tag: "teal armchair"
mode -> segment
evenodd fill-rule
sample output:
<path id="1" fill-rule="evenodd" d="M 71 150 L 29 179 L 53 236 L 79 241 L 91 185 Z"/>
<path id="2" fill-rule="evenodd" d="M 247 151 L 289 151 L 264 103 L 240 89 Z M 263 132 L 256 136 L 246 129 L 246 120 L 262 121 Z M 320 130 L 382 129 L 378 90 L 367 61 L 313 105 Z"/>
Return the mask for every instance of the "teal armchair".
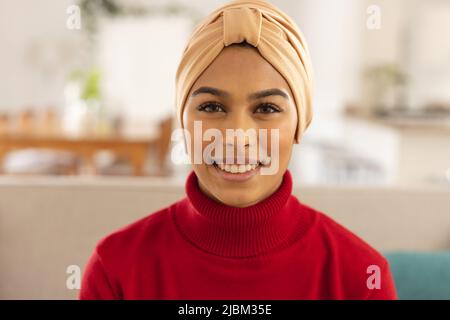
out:
<path id="1" fill-rule="evenodd" d="M 450 251 L 428 252 L 385 252 L 384 256 L 388 259 L 395 283 L 399 299 L 404 300 L 427 300 L 431 299 L 442 300 L 450 300 Z"/>

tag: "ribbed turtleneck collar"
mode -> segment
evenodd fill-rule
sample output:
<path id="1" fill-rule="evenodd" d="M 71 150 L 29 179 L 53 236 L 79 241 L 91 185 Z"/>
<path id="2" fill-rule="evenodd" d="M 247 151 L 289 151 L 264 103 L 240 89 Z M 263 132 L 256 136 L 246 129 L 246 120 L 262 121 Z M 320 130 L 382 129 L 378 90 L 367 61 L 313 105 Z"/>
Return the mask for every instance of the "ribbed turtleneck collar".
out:
<path id="1" fill-rule="evenodd" d="M 282 182 L 278 189 L 267 198 L 253 205 L 242 208 L 226 205 L 213 200 L 202 192 L 199 186 L 197 177 L 193 170 L 188 177 L 185 186 L 187 197 L 179 203 L 176 212 L 175 220 L 181 232 L 188 240 L 201 249 L 210 253 L 221 256 L 241 258 L 262 255 L 281 248 L 295 240 L 306 228 L 307 224 L 302 218 L 303 207 L 295 197 L 291 195 L 293 186 L 291 173 L 287 170 L 284 174 Z"/>

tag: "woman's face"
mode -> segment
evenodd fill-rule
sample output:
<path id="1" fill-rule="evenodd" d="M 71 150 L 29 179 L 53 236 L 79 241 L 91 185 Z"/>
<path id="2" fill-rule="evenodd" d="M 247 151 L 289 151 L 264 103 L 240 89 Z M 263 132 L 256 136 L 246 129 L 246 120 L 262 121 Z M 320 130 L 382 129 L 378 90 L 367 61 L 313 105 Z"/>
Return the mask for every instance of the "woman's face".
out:
<path id="1" fill-rule="evenodd" d="M 188 142 L 194 170 L 198 178 L 201 190 L 213 199 L 231 206 L 244 207 L 254 204 L 266 198 L 276 191 L 280 184 L 290 159 L 297 125 L 297 112 L 291 91 L 285 79 L 254 48 L 230 46 L 225 48 L 197 80 L 190 91 L 183 113 L 183 126 L 189 133 L 191 138 Z M 224 143 L 220 143 L 223 155 L 211 153 L 216 163 L 208 164 L 203 157 L 205 148 L 214 141 L 199 140 L 194 138 L 194 121 L 200 121 L 202 130 L 201 137 L 207 129 L 218 129 L 222 134 Z M 227 129 L 256 130 L 256 143 L 261 145 L 255 146 L 255 140 L 246 135 L 239 146 L 237 137 L 226 141 Z M 271 174 L 262 174 L 263 164 L 257 164 L 255 169 L 249 166 L 240 167 L 231 165 L 223 167 L 231 161 L 238 165 L 238 154 L 244 159 L 246 165 L 256 160 L 264 163 L 266 168 L 272 165 L 277 156 L 278 165 L 276 170 L 269 170 Z M 194 162 L 194 141 L 202 147 L 202 164 Z M 260 138 L 260 129 L 266 129 L 267 140 Z M 257 149 L 257 159 L 251 156 L 250 147 Z M 270 150 L 274 139 L 278 140 L 278 149 Z M 278 136 L 272 136 L 273 129 L 278 129 Z M 269 158 L 264 156 L 265 152 L 272 160 L 268 165 Z M 233 157 L 229 158 L 231 149 L 233 149 Z M 259 152 L 260 147 L 266 151 Z"/>

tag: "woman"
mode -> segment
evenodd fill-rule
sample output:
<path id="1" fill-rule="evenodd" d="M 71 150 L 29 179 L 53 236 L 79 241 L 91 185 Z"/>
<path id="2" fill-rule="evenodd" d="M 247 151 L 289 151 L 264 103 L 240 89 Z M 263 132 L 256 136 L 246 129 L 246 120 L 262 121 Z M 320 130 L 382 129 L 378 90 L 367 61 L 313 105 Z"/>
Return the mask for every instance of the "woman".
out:
<path id="1" fill-rule="evenodd" d="M 80 295 L 80 299 L 396 299 L 396 293 L 387 260 L 359 238 L 323 214 L 301 203 L 292 193 L 292 177 L 287 169 L 294 143 L 298 143 L 311 120 L 312 74 L 307 46 L 298 28 L 289 17 L 265 1 L 234 1 L 215 11 L 203 20 L 195 30 L 185 50 L 177 72 L 177 101 L 178 115 L 194 168 L 186 182 L 186 197 L 170 206 L 154 213 L 104 238 L 97 246 L 85 270 Z M 207 152 L 212 139 L 199 138 L 194 132 L 200 126 L 203 133 L 212 130 L 216 133 L 214 152 Z M 227 139 L 227 130 L 246 132 L 239 148 L 238 134 Z M 267 135 L 250 135 L 251 130 Z"/>

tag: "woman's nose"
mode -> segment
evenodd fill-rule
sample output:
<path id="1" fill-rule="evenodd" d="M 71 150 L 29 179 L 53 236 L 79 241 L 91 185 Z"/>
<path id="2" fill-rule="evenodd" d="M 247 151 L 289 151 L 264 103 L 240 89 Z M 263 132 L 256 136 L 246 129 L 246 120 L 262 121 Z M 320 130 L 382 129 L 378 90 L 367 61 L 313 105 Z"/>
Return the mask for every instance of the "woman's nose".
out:
<path id="1" fill-rule="evenodd" d="M 233 140 L 241 139 L 241 141 L 244 140 L 246 147 L 251 142 L 251 135 L 257 135 L 257 131 L 254 122 L 250 119 L 245 119 L 249 116 L 243 115 L 237 115 L 226 121 L 224 132 L 226 137 L 227 133 L 227 129 L 232 136 L 233 136 Z"/>
<path id="2" fill-rule="evenodd" d="M 240 129 L 244 131 L 244 132 L 248 130 L 249 129 L 256 129 L 255 127 L 255 123 L 244 106 L 240 107 L 237 107 L 233 108 L 234 110 L 228 114 L 226 120 L 225 118 L 224 123 L 225 129 L 231 129 L 235 130 Z"/>

